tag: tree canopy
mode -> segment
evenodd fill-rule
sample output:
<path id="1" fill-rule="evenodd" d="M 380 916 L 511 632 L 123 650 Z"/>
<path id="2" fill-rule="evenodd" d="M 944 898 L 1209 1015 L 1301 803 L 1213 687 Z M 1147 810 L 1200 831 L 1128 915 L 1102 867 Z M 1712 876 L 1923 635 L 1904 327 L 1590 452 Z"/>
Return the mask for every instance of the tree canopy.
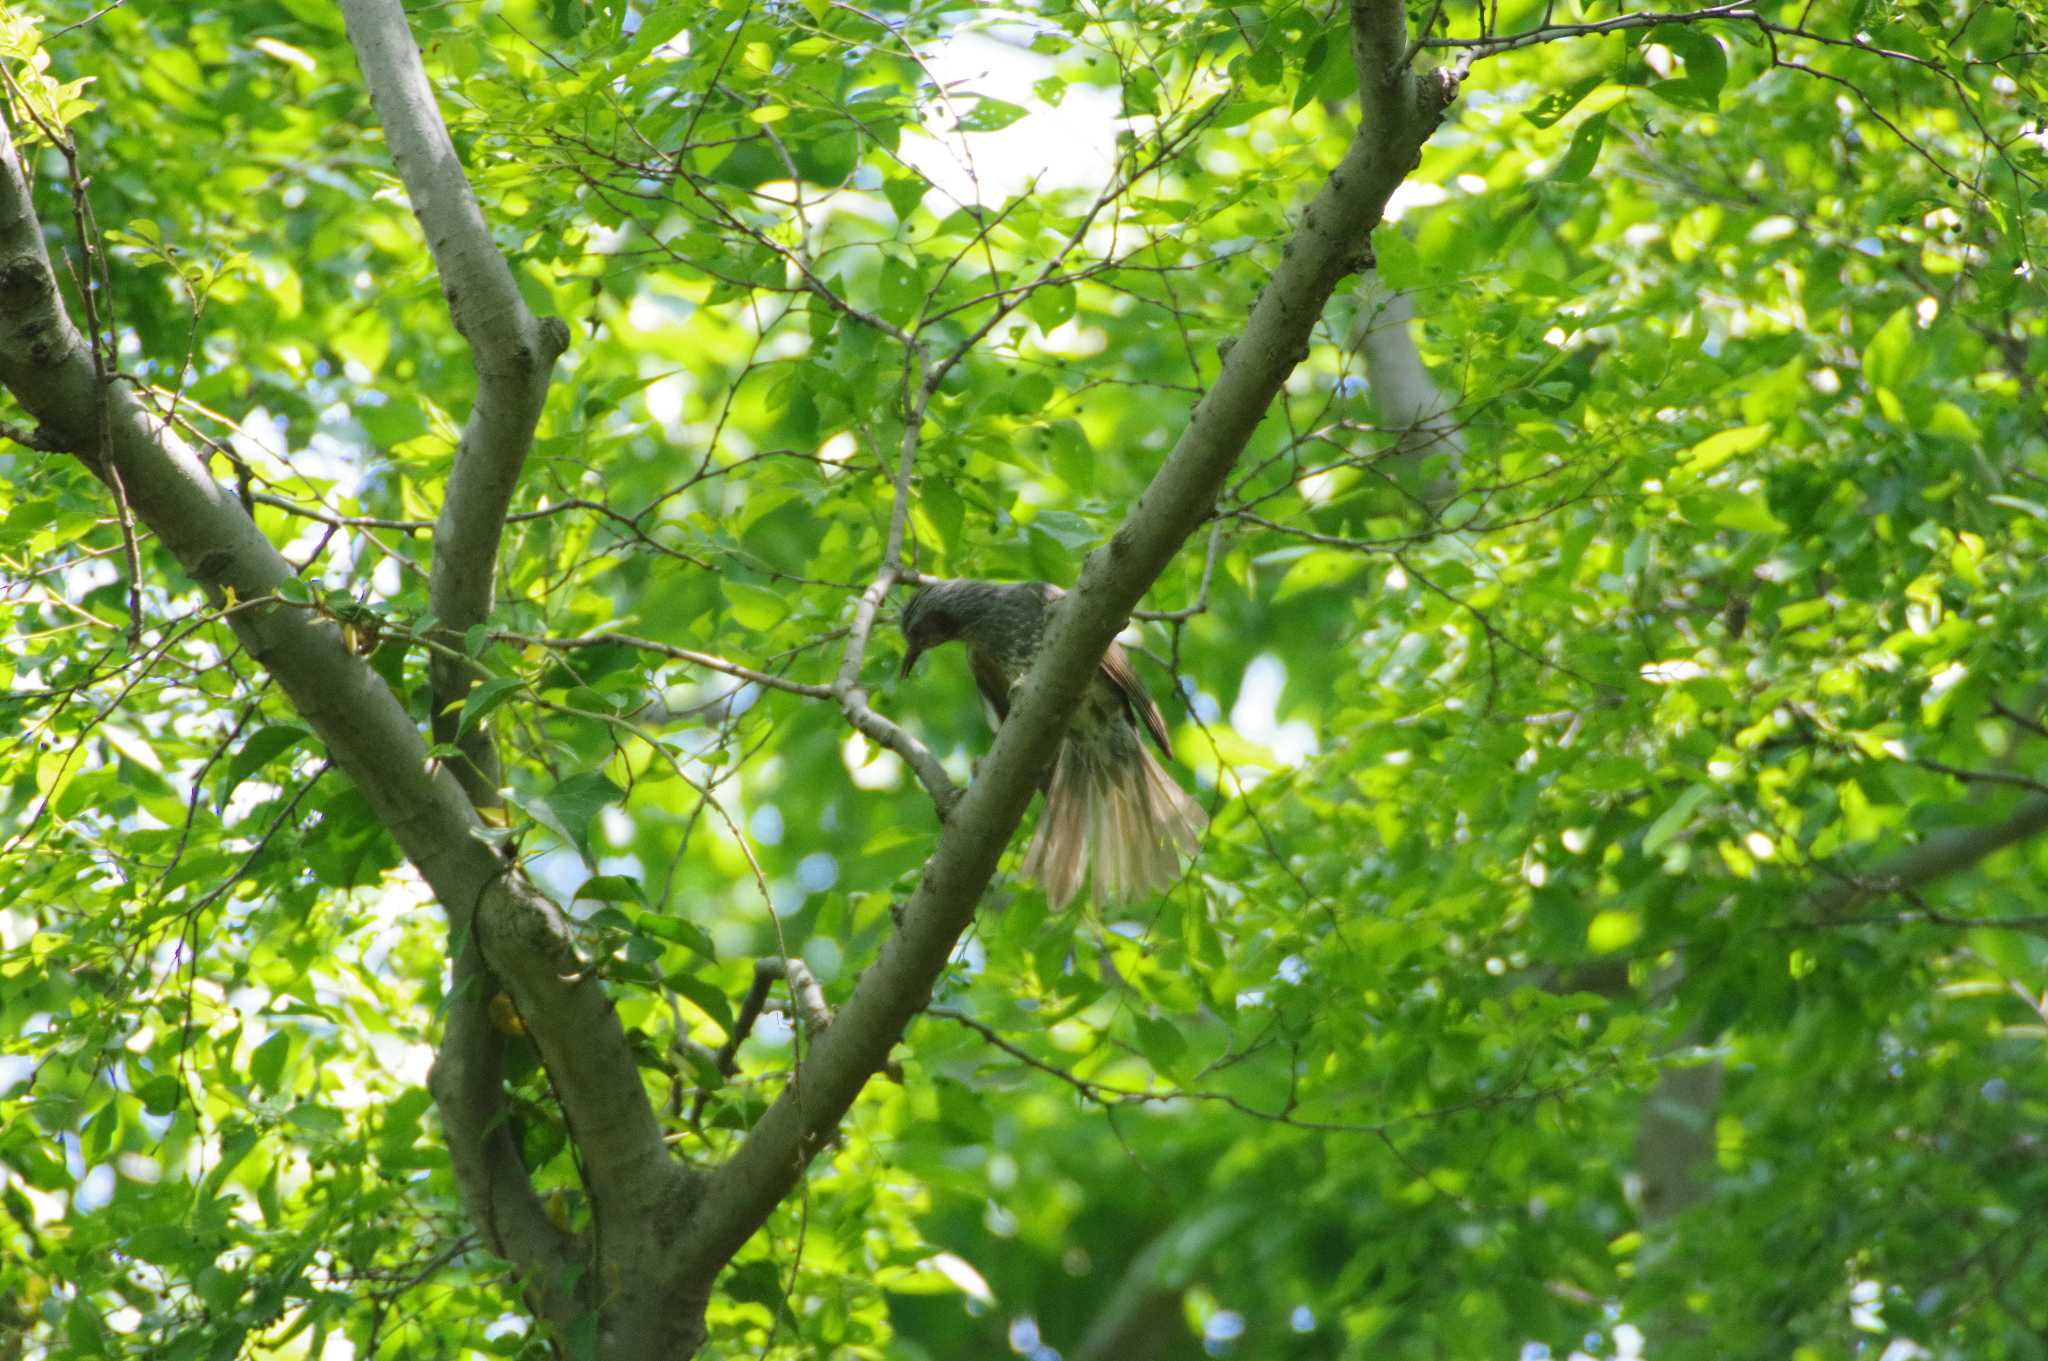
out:
<path id="1" fill-rule="evenodd" d="M 2034 1357 L 2048 1337 L 2048 839 L 2048 302 L 2048 17 L 2033 0 L 1720 4 L 1666 13 L 1589 3 L 828 0 L 343 0 L 0 4 L 0 884 L 0 1356 L 155 1357 L 1316 1357 Z M 1170 892 L 1055 911 L 1017 865 L 1062 722 L 1120 629 L 1211 825 Z M 917 581 L 969 575 L 1072 588 L 997 739 L 957 653 L 901 678 L 896 615 Z"/>

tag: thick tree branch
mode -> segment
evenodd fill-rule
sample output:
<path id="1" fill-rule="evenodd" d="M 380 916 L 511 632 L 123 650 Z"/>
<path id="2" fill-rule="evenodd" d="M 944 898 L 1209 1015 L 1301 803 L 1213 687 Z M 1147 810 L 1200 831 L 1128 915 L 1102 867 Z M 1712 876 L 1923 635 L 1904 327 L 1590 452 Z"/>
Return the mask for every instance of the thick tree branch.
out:
<path id="1" fill-rule="evenodd" d="M 566 326 L 532 315 L 493 240 L 444 124 L 399 0 L 344 0 L 347 29 L 399 172 L 440 275 L 454 325 L 470 344 L 477 375 L 476 401 L 455 458 L 436 528 L 428 604 L 441 626 L 463 632 L 488 620 L 494 603 L 496 564 L 507 513 L 544 403 L 553 363 L 569 343 Z M 509 877 L 494 882 L 474 931 L 481 958 L 454 1010 L 483 1007 L 490 973 L 505 981 L 542 1056 L 583 1159 L 597 1219 L 597 1251 L 589 1297 L 601 1301 L 643 1290 L 663 1256 L 656 1225 L 676 1210 L 663 1203 L 687 1195 L 688 1179 L 671 1161 L 610 999 L 574 949 L 566 921 L 540 896 Z M 453 769 L 472 805 L 494 807 L 502 777 L 494 743 L 483 724 L 459 738 L 456 708 L 480 673 L 467 659 L 437 651 L 430 660 L 436 738 L 456 742 L 465 757 Z M 632 1355 L 678 1342 L 642 1308 L 607 1311 L 607 1344 Z M 496 1121 L 485 1121 L 477 1154 L 496 1184 L 512 1172 L 491 1138 Z M 471 1014 L 450 1028 L 456 1040 L 478 1034 L 479 1019 Z M 444 1056 L 492 1067 L 479 1045 Z M 481 1097 L 483 1083 L 472 1076 L 464 1091 Z M 452 1095 L 460 1086 L 453 1077 L 436 1088 Z"/>
<path id="2" fill-rule="evenodd" d="M 1870 873 L 1855 876 L 1814 895 L 1811 901 L 1814 915 L 1825 922 L 1873 898 L 1914 891 L 1951 874 L 1967 870 L 1993 854 L 2048 831 L 2048 795 L 2037 795 L 2020 800 L 1999 822 L 1954 828 L 1936 834 L 1901 852 Z"/>
<path id="3" fill-rule="evenodd" d="M 452 468 L 435 531 L 429 607 L 443 626 L 462 632 L 488 619 L 494 602 L 496 564 L 505 521 L 547 392 L 552 366 L 569 342 L 567 329 L 557 318 L 536 318 L 524 303 L 510 268 L 496 247 L 440 114 L 399 0 L 343 0 L 346 26 L 401 179 L 442 281 L 454 325 L 470 345 L 477 373 L 477 396 Z M 458 738 L 456 706 L 480 674 L 465 658 L 437 656 L 430 662 L 436 739 L 456 742 L 467 758 L 455 770 L 471 799 L 481 807 L 497 806 L 501 771 L 492 738 L 483 724 Z"/>
<path id="4" fill-rule="evenodd" d="M 232 490 L 214 482 L 199 459 L 142 408 L 124 383 L 97 384 L 91 355 L 63 308 L 10 133 L 0 123 L 0 380 L 57 447 L 82 452 L 99 448 L 104 410 L 105 460 L 119 471 L 135 514 L 191 577 L 217 598 L 242 602 L 224 615 L 243 647 L 268 670 L 444 905 L 456 940 L 477 939 L 539 1044 L 585 1155 L 599 1212 L 641 1225 L 604 1264 L 644 1272 L 657 1254 L 645 1209 L 686 1197 L 690 1183 L 667 1156 L 629 1045 L 602 987 L 576 959 L 560 912 L 516 876 L 479 834 L 483 826 L 454 776 L 434 764 L 404 707 L 322 615 L 269 600 L 294 571 L 254 524 Z M 436 1074 L 436 1094 L 462 1093 L 489 1106 L 455 1111 L 448 1127 L 454 1161 L 477 1160 L 460 1179 L 480 1224 L 497 1223 L 503 1248 L 536 1253 L 518 1264 L 546 1272 L 563 1260 L 566 1240 L 539 1232 L 524 1173 L 482 1143 L 502 1115 L 502 1095 L 490 1080 L 492 1052 L 473 1040 L 479 1017 L 458 1016 L 457 1043 L 439 1062 L 469 1067 Z M 456 1011 L 482 1004 L 479 987 L 456 998 Z"/>
<path id="5" fill-rule="evenodd" d="M 1360 0 L 1353 9 L 1368 70 L 1362 130 L 1303 215 L 1273 277 L 1174 449 L 1108 547 L 1092 555 L 1056 614 L 1036 662 L 972 787 L 953 808 L 899 927 L 789 1084 L 726 1166 L 714 1174 L 681 1246 L 683 1280 L 700 1281 L 723 1265 L 789 1191 L 913 1017 L 926 1003 L 1052 756 L 1068 717 L 1107 645 L 1176 551 L 1211 512 L 1219 489 L 1286 377 L 1307 352 L 1311 333 L 1338 282 L 1365 264 L 1365 242 L 1456 89 L 1438 72 L 1412 77 L 1398 67 L 1405 56 L 1405 23 L 1400 0 Z"/>
<path id="6" fill-rule="evenodd" d="M 505 1259 L 535 1269 L 538 1311 L 559 1322 L 566 1322 L 589 1305 L 579 1277 L 583 1255 L 577 1244 L 547 1216 L 524 1167 L 503 1098 L 505 1038 L 490 1023 L 487 1004 L 493 984 L 472 948 L 458 956 L 452 971 L 456 993 L 429 1082 L 451 1150 L 467 1151 L 450 1159 L 465 1204 L 488 1249 Z"/>
<path id="7" fill-rule="evenodd" d="M 1382 0 L 1349 0 L 1349 34 L 1352 59 L 1359 79 L 1361 94 L 1361 136 L 1372 135 L 1379 121 L 1397 115 L 1400 109 L 1387 107 L 1407 103 L 1401 85 L 1405 84 L 1408 34 L 1405 6 L 1389 4 Z"/>

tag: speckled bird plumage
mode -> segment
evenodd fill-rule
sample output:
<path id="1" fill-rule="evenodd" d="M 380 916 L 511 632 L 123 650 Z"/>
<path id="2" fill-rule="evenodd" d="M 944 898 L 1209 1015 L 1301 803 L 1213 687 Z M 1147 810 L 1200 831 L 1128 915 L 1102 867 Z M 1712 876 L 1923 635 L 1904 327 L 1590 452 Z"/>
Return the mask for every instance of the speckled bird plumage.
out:
<path id="1" fill-rule="evenodd" d="M 1147 750 L 1141 730 L 1170 758 L 1172 745 L 1163 721 L 1121 647 L 1112 642 L 1092 682 L 1079 702 L 1044 790 L 1047 803 L 1022 869 L 1040 882 L 1055 907 L 1070 901 L 1091 871 L 1095 895 L 1112 900 L 1131 900 L 1167 886 L 1179 875 L 1181 856 L 1194 854 L 1206 816 Z M 974 680 L 998 723 L 1007 715 L 1012 689 L 1025 678 L 1050 616 L 1064 592 L 1046 583 L 959 579 L 932 583 L 919 591 L 903 611 L 902 628 L 909 645 L 901 671 L 907 677 L 922 652 L 955 640 L 965 643 Z"/>

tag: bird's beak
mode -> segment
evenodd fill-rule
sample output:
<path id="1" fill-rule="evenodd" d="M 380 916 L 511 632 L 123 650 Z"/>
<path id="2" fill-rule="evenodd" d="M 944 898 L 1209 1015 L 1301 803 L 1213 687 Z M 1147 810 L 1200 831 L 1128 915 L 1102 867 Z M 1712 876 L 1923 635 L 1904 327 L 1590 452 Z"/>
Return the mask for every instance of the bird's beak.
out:
<path id="1" fill-rule="evenodd" d="M 907 679 L 911 674 L 916 663 L 922 653 L 922 649 L 912 644 L 906 651 L 899 673 L 899 680 Z"/>

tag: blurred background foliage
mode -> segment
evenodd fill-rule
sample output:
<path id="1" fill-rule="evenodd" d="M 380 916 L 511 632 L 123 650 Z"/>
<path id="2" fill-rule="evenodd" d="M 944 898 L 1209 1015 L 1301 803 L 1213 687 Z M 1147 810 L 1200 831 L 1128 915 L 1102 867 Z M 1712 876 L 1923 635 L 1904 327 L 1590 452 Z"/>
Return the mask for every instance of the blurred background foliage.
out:
<path id="1" fill-rule="evenodd" d="M 2004 821 L 2042 796 L 2044 607 L 2043 15 L 2026 3 L 1764 4 L 1734 18 L 1581 37 L 1481 59 L 1373 244 L 1464 438 L 1462 461 L 1394 456 L 1356 350 L 1376 295 L 1341 297 L 1205 529 L 1153 591 L 1135 638 L 1213 827 L 1187 879 L 1159 901 L 1051 915 L 1033 885 L 1004 876 L 940 994 L 806 1185 L 726 1276 L 709 1355 L 835 1357 L 1733 1355 L 2031 1357 L 2048 1336 L 2042 1140 L 2048 848 L 2023 838 L 1926 882 L 1894 883 L 1902 849 Z M 924 793 L 825 704 L 621 646 L 541 646 L 615 629 L 812 683 L 831 679 L 854 597 L 878 568 L 915 385 L 951 363 L 918 428 L 910 520 L 918 571 L 1069 582 L 1159 466 L 1355 117 L 1342 14 L 1285 0 L 1251 3 L 462 2 L 410 15 L 468 173 L 532 303 L 573 330 L 515 511 L 473 719 L 497 725 L 530 872 L 584 921 L 685 1157 L 715 1159 L 785 1080 L 796 1035 L 772 1014 L 692 1121 L 701 1074 L 669 1042 L 723 1043 L 758 956 L 801 957 L 836 1001 L 874 954 L 937 829 Z M 399 1357 L 537 1353 L 517 1289 L 464 1225 L 424 1089 L 446 961 L 441 919 L 382 831 L 195 589 L 144 539 L 144 647 L 131 649 L 119 528 L 99 484 L 67 459 L 0 454 L 0 874 L 0 1349 L 10 1356 Z M 61 122 L 108 256 L 100 305 L 129 378 L 199 445 L 424 723 L 427 536 L 473 381 L 332 6 L 314 1 L 54 3 L 0 8 L 15 115 L 51 238 L 82 275 Z M 966 775 L 987 734 L 957 656 L 901 684 L 887 633 L 863 671 L 877 702 Z M 587 1214 L 543 1072 L 517 1073 L 522 1140 L 565 1223 Z M 1512 2 L 1417 8 L 1453 39 L 1612 15 Z"/>

